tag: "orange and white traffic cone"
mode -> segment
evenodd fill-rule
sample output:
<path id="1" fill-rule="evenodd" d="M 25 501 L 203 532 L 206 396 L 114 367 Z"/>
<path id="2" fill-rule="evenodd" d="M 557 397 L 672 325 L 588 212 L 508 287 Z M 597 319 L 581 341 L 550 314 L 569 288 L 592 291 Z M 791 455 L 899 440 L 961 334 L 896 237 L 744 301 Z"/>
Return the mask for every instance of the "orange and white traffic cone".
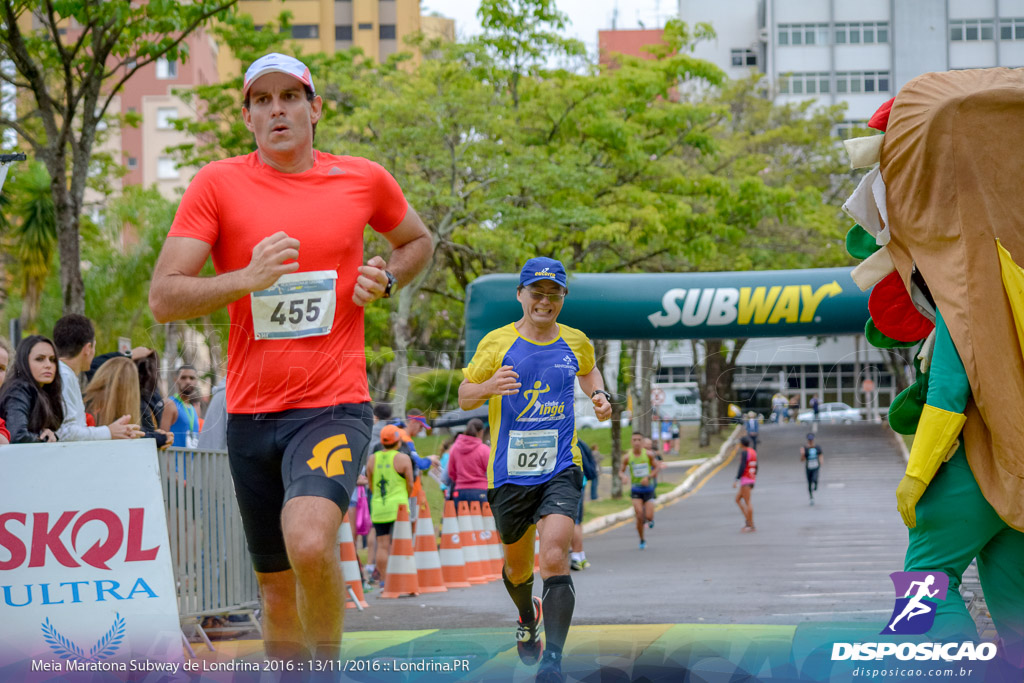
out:
<path id="1" fill-rule="evenodd" d="M 470 501 L 470 516 L 477 539 L 481 562 L 487 579 L 491 581 L 501 578 L 500 568 L 495 572 L 495 562 L 496 556 L 493 545 L 490 540 L 491 536 L 484 528 L 480 501 Z"/>
<path id="2" fill-rule="evenodd" d="M 414 556 L 420 592 L 427 593 L 446 592 L 441 566 L 441 562 L 429 508 L 424 501 L 419 507 L 419 515 L 415 533 Z"/>
<path id="3" fill-rule="evenodd" d="M 482 516 L 485 533 L 489 534 L 489 542 L 491 547 L 492 563 L 492 572 L 497 574 L 501 579 L 504 561 L 503 552 L 503 546 L 496 528 L 496 524 L 489 503 L 483 501 L 482 506 Z"/>
<path id="4" fill-rule="evenodd" d="M 391 552 L 387 563 L 386 584 L 384 590 L 381 594 L 381 598 L 396 598 L 404 596 L 413 596 L 419 594 L 419 589 L 414 554 L 411 526 L 408 510 L 408 506 L 403 504 L 399 506 L 397 519 L 393 527 Z"/>
<path id="5" fill-rule="evenodd" d="M 458 523 L 465 560 L 468 581 L 472 584 L 486 583 L 490 580 L 486 569 L 482 561 L 482 550 L 478 543 L 477 536 L 470 516 L 469 503 L 461 500 L 458 505 Z"/>
<path id="6" fill-rule="evenodd" d="M 470 587 L 465 562 L 465 557 L 463 552 L 454 502 L 448 499 L 445 504 L 442 522 L 442 535 L 440 549 L 441 568 L 446 588 L 455 588 Z"/>
<path id="7" fill-rule="evenodd" d="M 363 591 L 361 574 L 351 529 L 348 513 L 346 513 L 339 529 L 338 539 L 340 548 L 340 556 L 344 581 L 351 590 L 346 601 L 346 608 L 357 608 L 357 604 L 352 599 L 353 592 L 358 603 L 358 607 L 364 608 L 368 607 Z"/>

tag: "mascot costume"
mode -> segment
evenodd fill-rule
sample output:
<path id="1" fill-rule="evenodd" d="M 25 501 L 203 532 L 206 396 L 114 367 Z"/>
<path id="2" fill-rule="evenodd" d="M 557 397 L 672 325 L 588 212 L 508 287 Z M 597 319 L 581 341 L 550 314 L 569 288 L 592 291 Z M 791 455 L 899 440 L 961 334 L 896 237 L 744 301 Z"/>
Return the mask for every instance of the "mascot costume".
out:
<path id="1" fill-rule="evenodd" d="M 897 490 L 897 507 L 910 532 L 905 571 L 944 571 L 949 577 L 950 598 L 940 603 L 929 637 L 939 640 L 977 637 L 976 628 L 958 592 L 965 569 L 977 558 L 980 581 L 1006 657 L 1019 667 L 1024 659 L 1024 274 L 1019 264 L 1024 264 L 1024 69 L 997 68 L 925 74 L 907 83 L 868 123 L 884 133 L 845 141 L 854 168 L 873 167 L 843 207 L 857 222 L 846 238 L 851 255 L 865 260 L 854 270 L 854 279 L 863 290 L 871 289 L 866 335 L 872 344 L 884 348 L 919 346 L 915 361 L 917 380 L 893 402 L 888 421 L 898 433 L 915 434 L 906 473 Z"/>

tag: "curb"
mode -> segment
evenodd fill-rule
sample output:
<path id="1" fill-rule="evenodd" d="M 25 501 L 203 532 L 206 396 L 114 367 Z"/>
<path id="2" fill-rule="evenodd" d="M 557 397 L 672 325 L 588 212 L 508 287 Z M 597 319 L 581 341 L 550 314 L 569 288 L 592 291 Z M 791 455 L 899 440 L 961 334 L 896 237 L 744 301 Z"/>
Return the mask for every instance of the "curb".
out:
<path id="1" fill-rule="evenodd" d="M 892 435 L 897 443 L 899 449 L 905 462 L 909 462 L 909 451 L 901 435 L 890 428 L 888 429 Z"/>
<path id="2" fill-rule="evenodd" d="M 704 459 L 698 469 L 671 491 L 656 497 L 654 501 L 656 506 L 662 506 L 683 496 L 692 491 L 696 484 L 706 476 L 711 470 L 724 461 L 732 447 L 738 442 L 741 428 L 738 424 L 714 457 Z M 582 526 L 584 535 L 597 532 L 624 521 L 634 518 L 634 510 L 630 507 L 618 512 L 613 513 L 591 520 Z"/>

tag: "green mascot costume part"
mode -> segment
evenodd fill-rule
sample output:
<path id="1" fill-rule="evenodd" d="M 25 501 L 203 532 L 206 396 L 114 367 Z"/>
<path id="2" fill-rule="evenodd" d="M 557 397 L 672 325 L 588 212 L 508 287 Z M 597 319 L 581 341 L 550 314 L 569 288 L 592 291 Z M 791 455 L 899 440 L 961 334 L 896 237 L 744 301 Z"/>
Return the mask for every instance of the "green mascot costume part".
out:
<path id="1" fill-rule="evenodd" d="M 921 344 L 917 357 L 918 380 L 894 401 L 888 418 L 895 431 L 915 435 L 905 475 L 897 489 L 897 507 L 910 532 L 905 571 L 945 571 L 952 595 L 939 606 L 929 637 L 940 640 L 977 639 L 977 630 L 957 591 L 968 566 L 976 558 L 983 591 L 1008 661 L 1024 664 L 1024 271 L 1016 263 L 1024 263 L 1024 190 L 1021 186 L 1021 152 L 1024 148 L 1024 70 L 1000 68 L 925 74 L 907 83 L 868 123 L 885 133 L 846 142 L 854 167 L 874 166 L 843 208 L 858 222 L 846 239 L 849 253 L 864 260 L 853 273 L 861 289 L 872 289 L 866 335 L 873 345 L 888 348 Z"/>

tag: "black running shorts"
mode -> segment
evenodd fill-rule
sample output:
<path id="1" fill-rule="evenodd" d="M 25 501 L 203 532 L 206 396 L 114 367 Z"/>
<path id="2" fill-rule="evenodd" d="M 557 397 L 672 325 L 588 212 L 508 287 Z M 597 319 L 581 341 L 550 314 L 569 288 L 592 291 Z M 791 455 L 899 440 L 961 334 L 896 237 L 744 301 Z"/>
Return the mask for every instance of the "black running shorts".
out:
<path id="1" fill-rule="evenodd" d="M 374 522 L 373 527 L 378 538 L 385 536 L 389 536 L 392 534 L 393 528 L 396 522 L 392 521 L 390 522 L 386 522 L 380 523 Z"/>
<path id="2" fill-rule="evenodd" d="M 520 540 L 530 527 L 549 514 L 560 514 L 574 520 L 582 493 L 583 472 L 577 465 L 571 465 L 546 482 L 535 485 L 504 484 L 498 488 L 488 490 L 487 496 L 501 542 L 507 545 Z"/>
<path id="3" fill-rule="evenodd" d="M 264 574 L 290 569 L 281 527 L 281 511 L 286 501 L 298 496 L 318 496 L 334 501 L 343 513 L 347 511 L 356 480 L 364 464 L 372 425 L 372 412 L 369 402 L 321 408 L 297 409 L 265 414 L 229 414 L 227 440 L 232 477 L 254 570 Z"/>
<path id="4" fill-rule="evenodd" d="M 655 498 L 655 489 L 651 488 L 631 488 L 631 499 L 638 499 L 645 503 Z"/>

